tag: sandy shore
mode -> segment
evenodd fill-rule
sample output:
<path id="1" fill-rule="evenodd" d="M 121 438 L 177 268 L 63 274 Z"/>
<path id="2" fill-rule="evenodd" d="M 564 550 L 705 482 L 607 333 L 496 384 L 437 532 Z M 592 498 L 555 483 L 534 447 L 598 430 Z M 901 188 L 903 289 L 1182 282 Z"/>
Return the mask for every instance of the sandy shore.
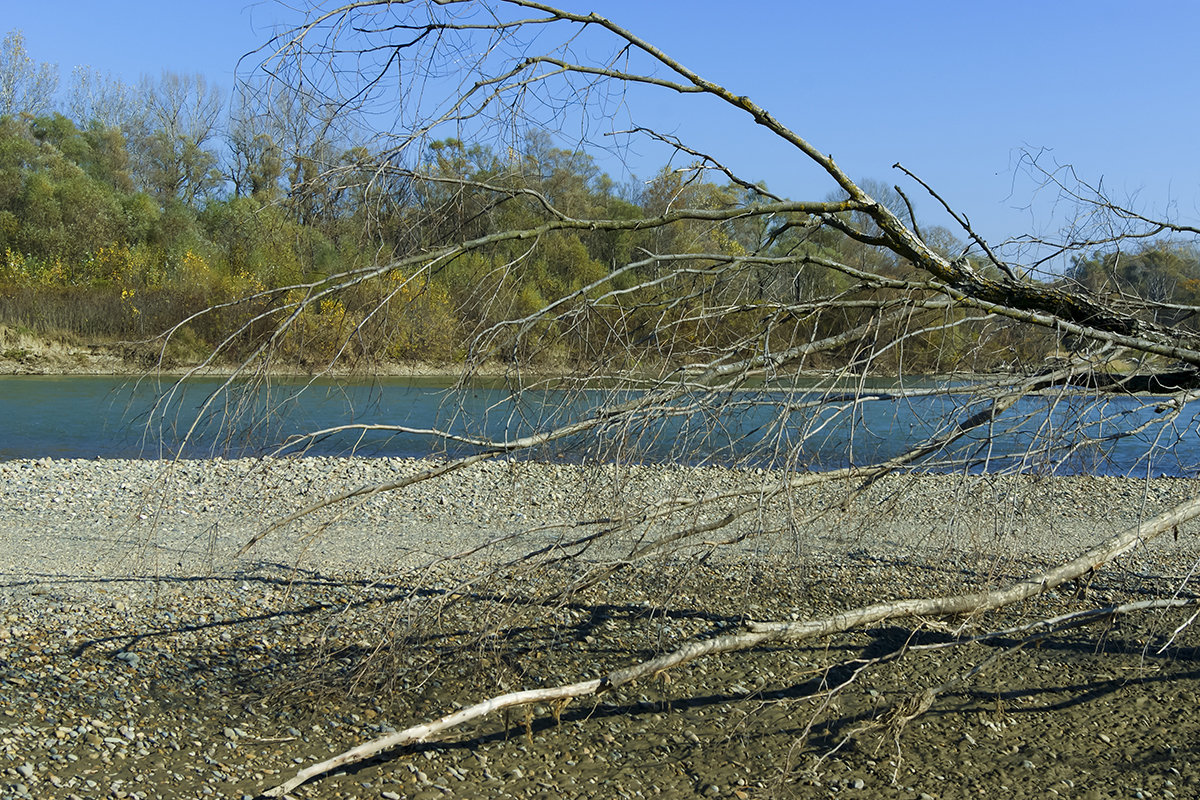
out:
<path id="1" fill-rule="evenodd" d="M 1071 553 L 1194 495 L 1194 481 L 1100 478 L 894 477 L 846 505 L 846 485 L 786 492 L 725 528 L 699 532 L 668 557 L 647 558 L 547 608 L 530 602 L 683 526 L 701 526 L 780 484 L 781 475 L 713 469 L 579 467 L 539 464 L 483 464 L 288 526 L 239 557 L 247 539 L 301 505 L 372 483 L 403 480 L 439 464 L 422 460 L 308 459 L 294 462 L 212 461 L 165 465 L 139 461 L 29 461 L 0 463 L 0 742 L 9 762 L 6 792 L 15 797 L 251 797 L 316 758 L 500 691 L 577 679 L 755 619 L 803 618 L 877 599 L 988 587 Z M 819 643 L 702 660 L 675 676 L 571 707 L 558 721 L 540 708 L 526 730 L 521 717 L 491 718 L 447 739 L 296 790 L 296 797 L 893 797 L 975 797 L 1001 793 L 1085 797 L 1092 789 L 1185 798 L 1200 785 L 1200 762 L 1187 749 L 1200 733 L 1200 720 L 1178 717 L 1200 688 L 1192 629 L 1168 638 L 1185 616 L 1162 615 L 1058 637 L 949 693 L 897 742 L 880 735 L 838 748 L 841 736 L 908 692 L 965 671 L 996 651 L 995 644 L 916 652 L 853 677 L 854 659 L 874 658 L 904 644 L 910 629 L 886 625 Z M 984 626 L 1177 591 L 1186 596 L 1198 553 L 1194 526 L 1185 526 L 1082 586 L 980 621 Z M 741 491 L 698 511 L 691 500 Z M 937 627 L 910 642 L 938 642 Z M 646 508 L 675 513 L 647 521 Z M 617 520 L 616 508 L 643 510 Z M 853 678 L 835 697 L 827 689 Z"/>
<path id="2" fill-rule="evenodd" d="M 34 336 L 0 324 L 0 375 L 62 375 L 181 376 L 188 373 L 193 365 L 162 361 L 155 342 L 125 342 L 111 341 L 94 343 L 75 341 L 73 337 L 54 339 Z M 374 365 L 356 365 L 350 369 L 332 369 L 330 375 L 356 374 L 367 376 L 459 377 L 463 364 L 419 362 L 382 362 Z M 228 375 L 233 371 L 232 365 L 219 365 L 203 370 L 206 375 Z M 477 372 L 483 375 L 504 374 L 504 365 L 486 365 Z M 271 373 L 280 376 L 312 374 L 298 366 L 292 371 L 276 368 Z"/>

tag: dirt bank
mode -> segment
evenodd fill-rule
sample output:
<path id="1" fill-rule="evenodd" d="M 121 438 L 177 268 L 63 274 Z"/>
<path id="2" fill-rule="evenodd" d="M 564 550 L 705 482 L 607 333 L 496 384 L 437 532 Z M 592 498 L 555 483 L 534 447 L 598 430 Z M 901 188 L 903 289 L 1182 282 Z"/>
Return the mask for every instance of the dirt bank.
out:
<path id="1" fill-rule="evenodd" d="M 171 357 L 163 358 L 156 344 L 107 341 L 85 342 L 69 336 L 58 338 L 39 337 L 28 332 L 0 325 L 0 375 L 125 375 L 138 376 L 147 374 L 184 375 L 197 364 Z M 385 376 L 456 377 L 462 372 L 462 365 L 419 362 L 382 362 L 324 371 L 331 375 Z M 315 369 L 298 365 L 293 368 L 277 366 L 271 370 L 274 375 L 311 375 Z M 229 374 L 236 365 L 229 363 L 219 363 L 205 368 L 205 374 Z M 487 365 L 478 370 L 478 374 L 489 375 L 504 374 L 504 365 Z"/>

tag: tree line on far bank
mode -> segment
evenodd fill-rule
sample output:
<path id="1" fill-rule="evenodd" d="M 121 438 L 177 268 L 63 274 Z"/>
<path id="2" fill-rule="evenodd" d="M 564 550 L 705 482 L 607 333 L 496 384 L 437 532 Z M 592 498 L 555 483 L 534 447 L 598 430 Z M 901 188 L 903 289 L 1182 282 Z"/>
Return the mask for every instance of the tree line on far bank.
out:
<path id="1" fill-rule="evenodd" d="M 241 359 L 275 330 L 268 318 L 317 290 L 331 276 L 503 231 L 534 230 L 551 217 L 637 221 L 683 208 L 720 211 L 755 202 L 756 188 L 716 179 L 699 164 L 663 168 L 649 180 L 619 184 L 603 172 L 588 153 L 558 147 L 550 136 L 534 129 L 505 149 L 453 139 L 431 141 L 417 163 L 401 164 L 363 139 L 330 108 L 307 104 L 303 97 L 242 85 L 229 103 L 200 76 L 163 75 L 130 87 L 88 68 L 76 68 L 67 91 L 59 91 L 56 69 L 28 57 L 20 32 L 11 32 L 0 47 L 0 324 L 41 337 L 103 343 L 144 341 L 191 317 L 169 340 L 168 361 L 199 361 L 236 329 L 239 339 L 224 345 L 224 358 Z M 538 335 L 514 338 L 522 353 L 495 347 L 491 357 L 579 366 L 619 360 L 671 363 L 683 354 L 732 348 L 766 324 L 780 348 L 802 336 L 828 336 L 862 327 L 880 304 L 807 312 L 805 301 L 862 290 L 851 275 L 808 268 L 775 269 L 760 257 L 810 252 L 897 279 L 897 286 L 916 272 L 894 253 L 839 234 L 835 226 L 810 226 L 800 212 L 765 221 L 761 217 L 699 220 L 617 230 L 555 229 L 524 239 L 504 238 L 410 274 L 397 267 L 303 306 L 274 353 L 309 368 L 334 359 L 449 362 L 463 359 L 478 336 L 507 320 L 521 320 L 562 298 L 559 320 L 586 313 L 584 324 L 538 320 Z M 1137 310 L 1164 324 L 1195 327 L 1192 307 L 1200 303 L 1200 252 L 1191 245 L 1156 239 L 1134 251 L 1110 250 L 1079 257 L 1054 282 L 1069 282 L 1119 302 L 1154 301 Z M 951 324 L 932 325 L 927 336 L 905 334 L 904 366 L 934 372 L 999 370 L 1017 363 L 1037 364 L 1071 346 L 1061 337 L 1014 326 L 1007 340 L 996 319 L 976 320 L 947 307 Z M 852 365 L 862 349 L 853 341 L 812 361 L 812 368 Z M 966 248 L 947 230 L 924 231 L 949 258 Z M 868 182 L 876 197 L 911 217 L 901 198 L 884 185 Z M 751 252 L 761 256 L 744 270 L 708 269 Z M 894 368 L 886 354 L 860 367 L 883 374 Z M 606 303 L 572 303 L 581 294 L 605 295 Z M 872 287 L 876 300 L 903 288 Z M 881 325 L 873 337 L 901 336 Z M 690 258 L 688 270 L 670 268 L 680 258 Z"/>

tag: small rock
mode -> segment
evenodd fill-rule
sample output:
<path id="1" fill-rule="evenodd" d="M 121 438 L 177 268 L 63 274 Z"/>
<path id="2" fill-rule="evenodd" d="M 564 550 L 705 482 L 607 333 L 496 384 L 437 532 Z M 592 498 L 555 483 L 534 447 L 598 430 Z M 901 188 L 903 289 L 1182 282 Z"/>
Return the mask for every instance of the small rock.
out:
<path id="1" fill-rule="evenodd" d="M 27 763 L 21 765 L 16 768 L 18 773 L 25 779 L 32 779 L 34 773 L 34 769 L 33 765 Z"/>

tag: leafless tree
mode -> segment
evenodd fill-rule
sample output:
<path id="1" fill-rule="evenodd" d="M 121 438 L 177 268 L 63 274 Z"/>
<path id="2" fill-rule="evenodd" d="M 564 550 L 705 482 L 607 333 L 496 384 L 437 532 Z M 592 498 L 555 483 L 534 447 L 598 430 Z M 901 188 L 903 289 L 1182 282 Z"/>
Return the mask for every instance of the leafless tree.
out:
<path id="1" fill-rule="evenodd" d="M 563 520 L 554 541 L 517 534 L 513 570 L 568 564 L 536 601 L 561 600 L 655 559 L 693 557 L 788 533 L 803 537 L 836 507 L 798 504 L 812 487 L 835 487 L 843 511 L 888 475 L 932 471 L 966 476 L 1002 472 L 1051 472 L 1071 459 L 1129 437 L 1149 439 L 1157 451 L 1196 433 L 1185 409 L 1197 388 L 1200 338 L 1192 328 L 1158 322 L 1145 303 L 1093 293 L 1052 271 L 1072 255 L 1166 234 L 1195 235 L 1195 227 L 1146 218 L 1056 171 L 1044 172 L 1045 186 L 1078 204 L 1078 221 L 1064 234 L 989 243 L 935 189 L 897 163 L 897 188 L 852 180 L 829 155 L 737 89 L 717 85 L 613 21 L 527 1 L 362 2 L 325 12 L 271 41 L 263 60 L 276 85 L 376 130 L 372 181 L 403 180 L 445 221 L 438 234 L 371 265 L 286 289 L 254 324 L 273 326 L 241 368 L 246 376 L 270 367 L 272 352 L 306 311 L 343 292 L 394 276 L 412 283 L 470 265 L 473 280 L 486 289 L 489 317 L 474 334 L 462 380 L 497 362 L 522 410 L 521 424 L 507 429 L 459 427 L 414 431 L 384 422 L 347 429 L 420 433 L 469 450 L 414 477 L 360 488 L 303 507 L 256 537 L 247 547 L 309 515 L 445 476 L 480 462 L 571 448 L 595 468 L 593 487 L 611 479 L 609 514 Z M 879 601 L 814 619 L 757 621 L 738 631 L 685 642 L 676 649 L 579 682 L 505 693 L 308 768 L 273 791 L 278 795 L 329 770 L 432 735 L 491 711 L 603 693 L 708 655 L 835 633 L 885 620 L 976 617 L 1078 579 L 1200 514 L 1194 499 L 1008 583 L 964 587 L 958 594 Z M 486 180 L 438 171 L 424 152 L 443 136 L 500 143 L 517 153 L 528 130 L 570 131 L 580 149 L 633 141 L 669 148 L 672 166 L 652 183 L 645 216 L 610 216 L 602 209 L 577 208 L 543 186 L 510 179 L 520 166 Z M 732 112 L 784 142 L 829 179 L 827 200 L 793 200 L 771 193 L 676 136 L 617 119 L 627 103 L 657 91 Z M 649 233 L 586 284 L 528 310 L 494 288 L 556 238 Z M 626 469 L 648 461 L 731 464 L 743 478 L 732 488 L 665 497 L 621 491 Z M 924 403 L 923 431 L 896 451 L 882 450 L 869 419 L 895 419 L 915 403 Z M 944 208 L 961 230 L 921 229 L 913 198 Z M 929 707 L 945 683 L 894 711 L 901 724 Z M 527 223 L 495 231 L 475 224 L 508 208 Z M 1142 412 L 1133 426 L 1112 428 L 1115 397 Z M 819 447 L 836 429 L 841 445 L 833 456 Z M 730 420 L 753 418 L 754 431 L 730 430 Z M 345 348 L 334 348 L 327 369 L 334 369 Z M 1038 636 L 1067 624 L 1049 619 Z"/>
<path id="2" fill-rule="evenodd" d="M 202 75 L 181 75 L 164 71 L 157 81 L 145 76 L 138 89 L 138 113 L 126 118 L 126 131 L 138 181 L 145 189 L 163 198 L 180 198 L 190 204 L 211 190 L 222 181 L 213 147 L 222 113 L 221 93 L 218 87 L 210 85 Z"/>
<path id="3" fill-rule="evenodd" d="M 109 74 L 104 74 L 89 66 L 80 65 L 73 68 L 67 104 L 70 115 L 80 130 L 95 122 L 107 128 L 121 128 L 133 115 L 133 91 L 119 79 Z"/>
<path id="4" fill-rule="evenodd" d="M 19 30 L 12 30 L 7 33 L 0 47 L 0 115 L 15 115 L 21 113 L 28 113 L 35 116 L 45 113 L 50 109 L 59 81 L 57 64 L 35 62 L 25 49 L 24 34 Z"/>

